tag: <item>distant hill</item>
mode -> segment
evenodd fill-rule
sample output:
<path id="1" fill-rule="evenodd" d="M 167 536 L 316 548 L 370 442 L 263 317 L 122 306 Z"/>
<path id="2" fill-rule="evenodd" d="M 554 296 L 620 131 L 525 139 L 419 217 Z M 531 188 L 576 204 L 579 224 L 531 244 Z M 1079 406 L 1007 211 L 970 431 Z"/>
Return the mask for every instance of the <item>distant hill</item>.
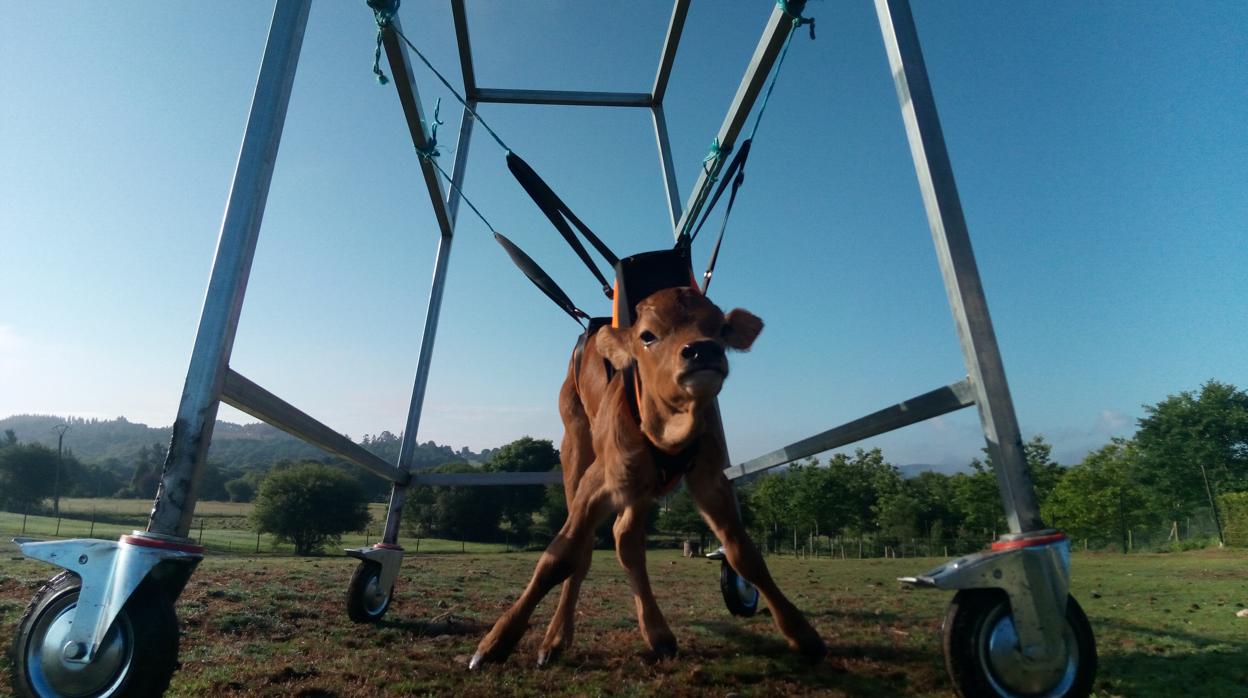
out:
<path id="1" fill-rule="evenodd" d="M 52 415 L 17 415 L 0 419 L 0 433 L 12 429 L 19 441 L 25 443 L 36 442 L 55 448 L 57 440 L 53 427 L 63 423 L 71 426 L 64 439 L 65 448 L 83 462 L 101 464 L 114 459 L 124 464 L 131 462 L 139 451 L 154 444 L 169 445 L 172 427 L 153 427 L 129 421 L 123 417 L 110 420 L 59 417 Z M 247 470 L 268 467 L 279 460 L 321 459 L 329 456 L 325 452 L 264 423 L 238 424 L 218 420 L 215 427 L 208 459 L 226 470 Z M 429 441 L 418 446 L 414 460 L 419 465 L 439 465 L 453 461 L 477 462 L 485 459 L 489 452 L 475 453 L 465 448 L 458 450 Z M 374 436 L 365 435 L 359 443 L 391 463 L 397 461 L 400 438 L 387 431 Z"/>
<path id="2" fill-rule="evenodd" d="M 960 473 L 968 473 L 972 472 L 968 464 L 947 464 L 943 465 L 915 463 L 895 466 L 904 478 L 910 478 L 915 477 L 923 472 L 933 472 L 945 475 L 954 475 Z"/>

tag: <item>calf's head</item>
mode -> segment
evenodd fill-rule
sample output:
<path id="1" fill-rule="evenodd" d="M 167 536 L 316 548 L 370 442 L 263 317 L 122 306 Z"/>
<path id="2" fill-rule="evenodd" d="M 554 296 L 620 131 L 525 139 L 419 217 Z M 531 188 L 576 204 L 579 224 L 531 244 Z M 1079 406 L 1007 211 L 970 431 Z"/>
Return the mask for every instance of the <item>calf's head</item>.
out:
<path id="1" fill-rule="evenodd" d="M 635 362 L 645 391 L 665 404 L 678 409 L 691 402 L 704 403 L 718 394 L 728 373 L 727 349 L 748 350 L 764 326 L 758 317 L 743 309 L 735 309 L 726 314 L 694 288 L 680 287 L 658 291 L 638 303 L 635 323 L 629 328 L 605 327 L 598 332 L 597 346 L 600 353 L 619 370 Z"/>

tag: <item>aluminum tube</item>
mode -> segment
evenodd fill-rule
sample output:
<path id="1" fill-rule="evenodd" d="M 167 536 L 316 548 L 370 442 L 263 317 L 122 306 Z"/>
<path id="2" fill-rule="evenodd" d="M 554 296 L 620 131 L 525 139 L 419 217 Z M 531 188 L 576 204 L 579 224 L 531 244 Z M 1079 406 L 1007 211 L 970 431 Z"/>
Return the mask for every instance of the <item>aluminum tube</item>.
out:
<path id="1" fill-rule="evenodd" d="M 653 105 L 660 105 L 664 99 L 676 53 L 682 35 L 690 4 L 690 0 L 676 0 L 665 38 L 660 58 L 659 66 L 651 93 Z"/>
<path id="2" fill-rule="evenodd" d="M 392 75 L 413 144 L 418 151 L 426 150 L 429 145 L 425 119 L 407 50 L 396 34 L 403 29 L 396 15 L 383 33 L 383 43 Z M 453 226 L 446 208 L 446 198 L 442 186 L 441 176 L 431 163 L 422 158 L 419 164 L 442 236 L 451 236 Z"/>
<path id="3" fill-rule="evenodd" d="M 484 103 L 503 103 L 549 105 L 624 107 L 650 107 L 652 103 L 650 93 L 601 92 L 579 91 L 544 90 L 478 88 L 468 96 L 472 99 Z"/>
<path id="4" fill-rule="evenodd" d="M 301 439 L 352 462 L 389 481 L 402 483 L 408 479 L 408 474 L 382 459 L 233 370 L 228 370 L 222 393 L 222 401 L 238 409 Z"/>
<path id="5" fill-rule="evenodd" d="M 652 107 L 652 114 L 665 190 L 668 201 L 672 225 L 675 229 L 681 215 L 681 203 L 679 197 L 679 187 L 675 173 L 670 141 L 663 109 L 661 105 L 657 103 Z"/>
<path id="6" fill-rule="evenodd" d="M 1021 533 L 1044 529 L 1027 465 L 1016 417 L 971 244 L 911 11 L 907 0 L 876 0 L 876 7 L 938 260 L 979 412 L 989 452 L 993 460 L 1010 532 Z"/>
<path id="7" fill-rule="evenodd" d="M 201 470 L 207 456 L 261 224 L 310 7 L 310 0 L 277 0 L 218 241 L 218 245 L 164 469 L 147 528 L 150 533 L 183 537 L 189 535 Z"/>
<path id="8" fill-rule="evenodd" d="M 508 486 L 531 485 L 549 485 L 562 483 L 562 473 L 556 470 L 545 472 L 490 472 L 468 473 L 433 473 L 412 475 L 412 485 L 442 486 Z"/>
<path id="9" fill-rule="evenodd" d="M 720 147 L 726 152 L 735 146 L 738 137 L 792 28 L 792 19 L 777 5 L 773 10 L 717 136 Z M 718 167 L 709 173 L 702 167 L 681 217 L 674 228 L 674 237 L 678 235 L 690 217 L 698 215 L 700 208 L 699 194 L 710 178 L 718 175 Z"/>
<path id="10" fill-rule="evenodd" d="M 430 294 L 420 348 L 418 362 L 407 419 L 401 441 L 398 468 L 405 473 L 410 472 L 421 419 L 448 268 L 453 235 L 442 235 L 439 240 Z M 459 189 L 465 174 L 473 121 L 470 111 L 466 108 L 462 114 L 455 159 L 452 171 L 452 187 L 447 204 L 452 230 L 456 222 L 460 197 Z M 397 542 L 407 487 L 397 484 L 392 490 L 382 542 L 393 544 Z"/>
<path id="11" fill-rule="evenodd" d="M 464 4 L 463 0 L 451 0 L 451 6 L 463 81 L 465 95 L 471 100 L 471 96 L 476 89 L 475 72 L 472 57 L 472 52 Z"/>
<path id="12" fill-rule="evenodd" d="M 974 404 L 974 391 L 967 379 L 918 396 L 799 441 L 780 449 L 726 469 L 728 479 L 735 479 L 792 462 L 799 459 L 849 444 L 957 410 Z"/>

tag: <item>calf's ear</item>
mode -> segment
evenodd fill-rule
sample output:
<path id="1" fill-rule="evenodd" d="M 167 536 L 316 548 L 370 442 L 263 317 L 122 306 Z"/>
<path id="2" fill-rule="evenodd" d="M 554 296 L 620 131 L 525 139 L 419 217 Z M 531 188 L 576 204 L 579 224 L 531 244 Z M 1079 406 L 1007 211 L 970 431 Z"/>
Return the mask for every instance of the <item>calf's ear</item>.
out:
<path id="1" fill-rule="evenodd" d="M 738 308 L 731 311 L 726 315 L 723 336 L 726 345 L 730 348 L 743 351 L 748 350 L 763 329 L 763 321 L 755 315 L 744 309 Z"/>
<path id="2" fill-rule="evenodd" d="M 597 351 L 618 370 L 624 370 L 632 361 L 632 357 L 627 350 L 627 331 L 607 326 L 599 329 L 595 335 Z"/>

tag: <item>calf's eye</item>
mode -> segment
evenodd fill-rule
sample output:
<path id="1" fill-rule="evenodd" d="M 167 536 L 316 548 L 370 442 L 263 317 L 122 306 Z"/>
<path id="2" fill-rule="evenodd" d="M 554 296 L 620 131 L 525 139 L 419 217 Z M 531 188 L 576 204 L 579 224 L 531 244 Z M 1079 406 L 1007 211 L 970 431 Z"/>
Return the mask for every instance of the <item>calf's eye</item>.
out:
<path id="1" fill-rule="evenodd" d="M 642 331 L 639 336 L 644 345 L 648 346 L 654 342 L 658 339 L 656 335 L 649 331 Z"/>

